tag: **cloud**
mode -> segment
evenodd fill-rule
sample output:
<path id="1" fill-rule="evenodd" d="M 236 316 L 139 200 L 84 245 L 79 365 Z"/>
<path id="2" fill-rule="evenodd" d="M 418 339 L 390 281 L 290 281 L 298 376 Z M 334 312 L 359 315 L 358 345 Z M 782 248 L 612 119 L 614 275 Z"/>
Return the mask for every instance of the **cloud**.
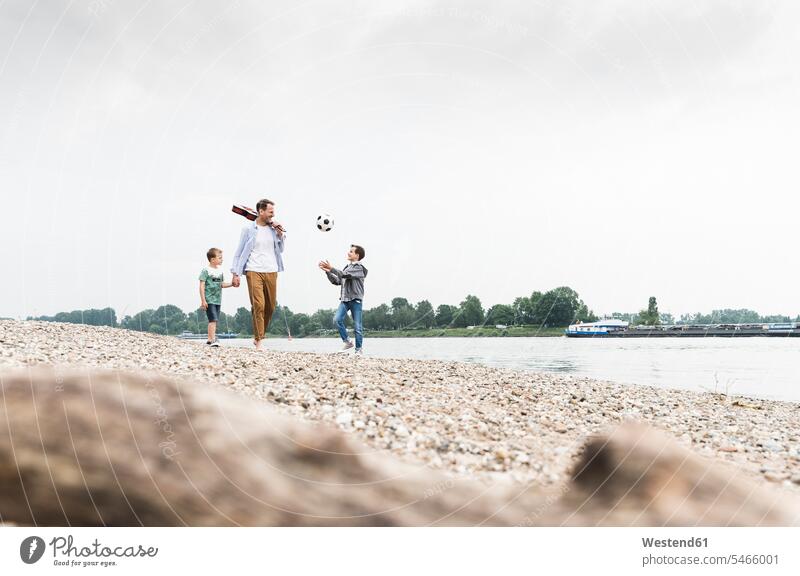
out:
<path id="1" fill-rule="evenodd" d="M 396 296 L 454 303 L 475 292 L 487 305 L 558 285 L 573 285 L 596 311 L 636 310 L 654 293 L 665 311 L 694 311 L 724 305 L 795 314 L 794 275 L 786 266 L 791 240 L 780 227 L 768 237 L 730 232 L 764 226 L 792 210 L 788 194 L 797 186 L 790 141 L 800 122 L 796 101 L 797 6 L 789 2 L 491 2 L 212 2 L 134 4 L 105 0 L 90 5 L 39 3 L 34 6 L 15 0 L 0 7 L 0 128 L 0 189 L 15 191 L 5 198 L 1 226 L 9 238 L 9 265 L 23 276 L 21 283 L 0 287 L 0 315 L 15 315 L 103 305 L 152 307 L 170 301 L 193 310 L 196 291 L 188 289 L 210 243 L 223 246 L 231 258 L 241 221 L 228 212 L 231 204 L 272 197 L 291 233 L 280 300 L 294 309 L 309 311 L 330 304 L 331 292 L 313 267 L 320 257 L 335 259 L 356 238 L 370 253 L 369 301 L 378 304 Z M 768 295 L 747 271 L 757 267 L 785 270 L 787 281 Z M 323 238 L 312 226 L 318 212 L 335 215 L 338 228 Z M 87 277 L 64 289 L 59 280 L 73 272 L 76 258 Z M 421 280 L 407 273 L 421 260 L 436 262 Z M 232 306 L 247 305 L 242 291 L 227 300 Z M 681 279 L 704 277 L 705 291 Z M 623 286 L 609 281 L 609 271 L 626 278 Z M 125 280 L 133 268 L 137 282 Z"/>

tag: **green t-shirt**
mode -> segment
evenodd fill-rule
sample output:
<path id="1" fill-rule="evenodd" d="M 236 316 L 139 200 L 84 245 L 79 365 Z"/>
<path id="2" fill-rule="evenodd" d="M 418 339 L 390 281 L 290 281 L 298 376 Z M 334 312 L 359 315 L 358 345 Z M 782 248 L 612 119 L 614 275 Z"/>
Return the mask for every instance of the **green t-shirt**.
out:
<path id="1" fill-rule="evenodd" d="M 205 282 L 205 298 L 207 303 L 221 305 L 222 284 L 224 280 L 224 271 L 220 268 L 215 269 L 210 267 L 206 267 L 200 272 L 199 280 Z"/>

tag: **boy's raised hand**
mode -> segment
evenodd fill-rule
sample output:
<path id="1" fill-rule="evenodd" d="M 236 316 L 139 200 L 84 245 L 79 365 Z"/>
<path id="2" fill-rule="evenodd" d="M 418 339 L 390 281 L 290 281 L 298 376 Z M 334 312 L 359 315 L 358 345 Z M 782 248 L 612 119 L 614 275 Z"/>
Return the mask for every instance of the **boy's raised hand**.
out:
<path id="1" fill-rule="evenodd" d="M 330 263 L 326 260 L 319 262 L 319 267 L 323 270 L 327 272 L 329 272 L 330 271 L 332 267 Z"/>

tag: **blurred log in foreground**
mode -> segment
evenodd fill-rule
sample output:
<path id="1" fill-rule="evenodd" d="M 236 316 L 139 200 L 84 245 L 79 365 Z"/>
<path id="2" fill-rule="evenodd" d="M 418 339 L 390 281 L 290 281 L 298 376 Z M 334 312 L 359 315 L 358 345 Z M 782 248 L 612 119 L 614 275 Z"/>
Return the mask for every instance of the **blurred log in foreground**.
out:
<path id="1" fill-rule="evenodd" d="M 652 429 L 633 424 L 623 425 L 604 436 L 589 440 L 569 482 L 557 491 L 504 482 L 489 486 L 477 480 L 454 478 L 364 447 L 350 436 L 330 428 L 284 417 L 268 406 L 213 387 L 161 378 L 110 372 L 59 372 L 44 368 L 0 375 L 0 522 L 24 525 L 122 526 L 295 525 L 375 525 L 400 526 L 455 525 L 591 526 L 598 525 L 796 525 L 800 520 L 798 498 L 779 488 L 755 484 L 734 468 L 698 457 Z"/>

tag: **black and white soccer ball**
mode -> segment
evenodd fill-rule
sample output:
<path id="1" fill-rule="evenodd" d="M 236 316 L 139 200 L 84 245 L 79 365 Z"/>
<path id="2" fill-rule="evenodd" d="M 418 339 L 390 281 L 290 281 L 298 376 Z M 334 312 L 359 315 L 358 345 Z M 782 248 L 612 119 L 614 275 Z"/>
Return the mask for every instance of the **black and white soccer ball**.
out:
<path id="1" fill-rule="evenodd" d="M 333 217 L 327 214 L 323 214 L 317 217 L 317 227 L 319 231 L 327 232 L 331 230 L 333 226 L 334 222 Z"/>

